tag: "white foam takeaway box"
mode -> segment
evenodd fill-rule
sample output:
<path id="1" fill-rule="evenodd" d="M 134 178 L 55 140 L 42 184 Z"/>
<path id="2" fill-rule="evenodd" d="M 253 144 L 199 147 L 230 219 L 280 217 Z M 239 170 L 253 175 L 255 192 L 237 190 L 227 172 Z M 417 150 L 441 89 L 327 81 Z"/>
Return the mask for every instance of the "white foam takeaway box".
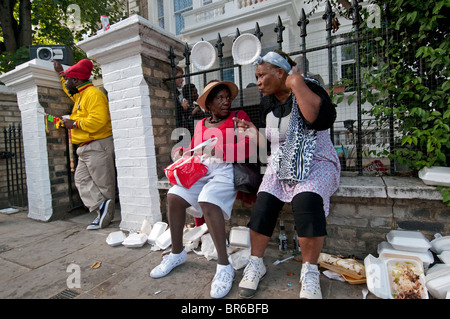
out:
<path id="1" fill-rule="evenodd" d="M 250 246 L 250 231 L 248 227 L 242 226 L 236 226 L 231 228 L 230 233 L 230 245 L 232 246 L 245 248 L 249 248 Z"/>
<path id="2" fill-rule="evenodd" d="M 396 254 L 404 256 L 414 256 L 419 258 L 422 260 L 424 269 L 428 269 L 429 265 L 433 263 L 434 259 L 433 255 L 429 249 L 425 252 L 419 252 L 402 250 L 394 249 L 391 244 L 385 241 L 382 242 L 378 244 L 378 249 L 377 251 L 379 255 L 384 254 L 382 253 Z"/>
<path id="3" fill-rule="evenodd" d="M 450 252 L 450 236 L 444 236 L 433 239 L 431 242 L 432 248 L 431 248 L 435 253 L 440 254 L 444 251 L 449 250 Z"/>
<path id="4" fill-rule="evenodd" d="M 439 186 L 445 186 L 449 187 L 450 185 L 450 167 L 433 166 L 429 168 L 425 167 L 420 170 L 419 169 L 418 175 L 426 185 Z"/>
<path id="5" fill-rule="evenodd" d="M 386 236 L 387 240 L 392 246 L 395 249 L 408 251 L 421 252 L 425 252 L 432 247 L 431 246 L 430 242 L 421 232 L 415 231 L 391 230 Z"/>
<path id="6" fill-rule="evenodd" d="M 450 251 L 448 250 L 444 250 L 446 251 L 442 251 L 438 256 L 441 261 L 446 264 L 450 264 Z"/>
<path id="7" fill-rule="evenodd" d="M 200 226 L 197 226 L 191 229 L 187 232 L 184 234 L 183 239 L 188 242 L 191 241 L 195 241 L 201 238 L 208 230 L 206 223 L 205 223 Z"/>
<path id="8" fill-rule="evenodd" d="M 429 299 L 428 292 L 426 286 L 423 265 L 422 261 L 417 257 L 383 253 L 377 258 L 370 254 L 364 259 L 365 270 L 366 274 L 366 281 L 368 290 L 379 298 L 388 299 L 396 299 L 397 292 L 395 274 L 398 273 L 398 267 L 410 267 L 415 270 L 414 273 L 418 275 L 419 284 L 420 288 L 417 292 L 419 299 Z"/>
<path id="9" fill-rule="evenodd" d="M 156 242 L 157 238 L 165 232 L 168 226 L 168 224 L 164 222 L 158 222 L 154 224 L 148 237 L 147 242 L 152 245 L 154 245 Z"/>
<path id="10" fill-rule="evenodd" d="M 156 240 L 156 245 L 158 245 L 161 249 L 165 249 L 169 247 L 171 244 L 171 236 L 170 229 L 166 229 Z"/>
<path id="11" fill-rule="evenodd" d="M 115 231 L 117 232 L 112 232 L 107 236 L 106 243 L 111 246 L 117 246 L 122 244 L 126 237 L 125 233 L 124 233 L 121 231 Z"/>
<path id="12" fill-rule="evenodd" d="M 132 233 L 122 242 L 122 246 L 123 245 L 130 248 L 142 247 L 145 243 L 146 242 L 148 237 L 146 234 L 140 233 Z"/>
<path id="13" fill-rule="evenodd" d="M 426 285 L 429 292 L 434 298 L 441 299 L 446 299 L 448 294 L 450 291 L 450 265 L 446 264 L 437 264 L 429 269 L 425 278 L 426 280 Z"/>

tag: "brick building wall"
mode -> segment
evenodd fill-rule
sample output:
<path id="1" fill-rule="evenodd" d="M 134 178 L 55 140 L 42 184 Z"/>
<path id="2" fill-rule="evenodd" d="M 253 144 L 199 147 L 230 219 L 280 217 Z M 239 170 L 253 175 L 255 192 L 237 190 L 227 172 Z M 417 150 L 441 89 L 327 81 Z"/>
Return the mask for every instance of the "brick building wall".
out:
<path id="1" fill-rule="evenodd" d="M 78 192 L 73 181 L 73 172 L 70 170 L 68 137 L 66 129 L 62 128 L 57 129 L 53 123 L 46 121 L 45 116 L 42 114 L 42 120 L 46 125 L 46 133 L 47 151 L 53 212 L 52 219 L 59 219 L 64 217 L 71 209 L 82 205 Z M 70 114 L 74 103 L 68 97 L 62 89 L 50 88 L 40 86 L 38 89 L 38 97 L 40 105 L 43 107 L 45 113 L 61 118 L 64 115 Z M 73 145 L 74 165 L 76 169 L 76 147 Z"/>
<path id="2" fill-rule="evenodd" d="M 154 141 L 157 171 L 159 180 L 164 177 L 164 168 L 168 166 L 172 162 L 171 157 L 171 151 L 176 142 L 170 138 L 176 126 L 175 119 L 175 108 L 172 96 L 173 92 L 167 83 L 166 85 L 163 80 L 167 78 L 172 71 L 169 63 L 162 63 L 156 59 L 149 57 L 143 57 L 143 64 L 144 78 L 149 88 L 149 93 L 151 97 L 151 116 L 153 127 Z"/>
<path id="3" fill-rule="evenodd" d="M 67 138 L 65 129 L 56 129 L 52 123 L 47 123 L 44 113 L 50 114 L 59 117 L 70 112 L 73 102 L 67 97 L 62 89 L 59 77 L 54 70 L 52 62 L 33 59 L 0 76 L 0 80 L 7 86 L 16 92 L 17 102 L 21 117 L 26 175 L 28 210 L 28 217 L 38 220 L 47 221 L 60 218 L 75 206 L 79 206 L 80 201 L 76 200 L 78 193 L 74 191 L 73 179 L 67 163 Z"/>
<path id="4" fill-rule="evenodd" d="M 443 203 L 438 191 L 433 187 L 425 185 L 417 178 L 374 177 L 356 177 L 349 178 L 341 178 L 341 186 L 331 199 L 329 216 L 327 218 L 327 234 L 323 251 L 331 254 L 347 256 L 354 256 L 359 259 L 364 259 L 368 254 L 377 255 L 377 245 L 386 240 L 386 234 L 393 229 L 403 230 L 420 231 L 430 240 L 434 239 L 434 234 L 439 233 L 447 236 L 450 232 L 450 208 Z M 233 226 L 246 226 L 250 218 L 252 206 L 236 199 L 230 220 L 226 222 L 227 233 Z M 289 249 L 293 248 L 294 223 L 291 204 L 285 204 L 278 218 L 284 222 L 288 239 Z M 166 179 L 159 181 L 161 203 L 162 219 L 167 222 L 167 191 L 170 185 Z M 275 228 L 269 244 L 278 246 L 279 223 Z M 194 221 L 191 216 L 187 214 L 186 223 L 190 223 Z M 398 179 L 390 186 L 385 186 L 394 179 Z M 405 184 L 411 186 L 405 188 Z"/>

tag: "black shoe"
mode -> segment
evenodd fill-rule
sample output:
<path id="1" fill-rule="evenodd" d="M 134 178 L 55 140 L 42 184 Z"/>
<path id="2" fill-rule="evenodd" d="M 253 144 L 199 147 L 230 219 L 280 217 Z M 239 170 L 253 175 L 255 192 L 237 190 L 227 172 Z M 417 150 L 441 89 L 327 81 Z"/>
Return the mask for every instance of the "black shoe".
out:
<path id="1" fill-rule="evenodd" d="M 113 218 L 114 212 L 114 206 L 111 202 L 111 200 L 107 199 L 101 204 L 99 208 L 100 214 L 100 223 L 99 221 L 100 228 L 104 228 L 108 226 L 111 222 Z"/>
<path id="2" fill-rule="evenodd" d="M 114 213 L 113 211 L 114 207 L 111 203 L 111 200 L 108 199 L 101 203 L 98 210 L 98 215 L 94 220 L 87 228 L 89 230 L 94 230 L 102 228 L 104 228 L 109 225 L 113 217 Z"/>

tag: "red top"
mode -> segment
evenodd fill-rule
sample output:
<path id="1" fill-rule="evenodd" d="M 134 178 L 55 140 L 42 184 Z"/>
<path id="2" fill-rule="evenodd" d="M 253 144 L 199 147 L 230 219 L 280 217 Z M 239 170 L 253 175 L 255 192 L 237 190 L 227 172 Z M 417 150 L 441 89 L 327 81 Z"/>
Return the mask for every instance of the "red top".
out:
<path id="1" fill-rule="evenodd" d="M 236 115 L 236 111 L 231 111 L 227 119 L 217 128 L 206 128 L 204 124 L 205 118 L 198 122 L 195 128 L 192 140 L 188 149 L 183 149 L 185 152 L 203 142 L 213 137 L 217 137 L 218 140 L 214 148 L 215 150 L 215 157 L 221 158 L 226 162 L 230 163 L 243 161 L 247 158 L 255 154 L 256 154 L 256 147 L 255 143 L 250 142 L 249 138 L 242 134 L 238 134 L 238 143 L 235 142 L 234 122 L 232 118 Z M 250 121 L 250 119 L 244 111 L 240 110 L 238 113 L 238 118 Z M 174 151 L 179 151 L 179 148 Z"/>

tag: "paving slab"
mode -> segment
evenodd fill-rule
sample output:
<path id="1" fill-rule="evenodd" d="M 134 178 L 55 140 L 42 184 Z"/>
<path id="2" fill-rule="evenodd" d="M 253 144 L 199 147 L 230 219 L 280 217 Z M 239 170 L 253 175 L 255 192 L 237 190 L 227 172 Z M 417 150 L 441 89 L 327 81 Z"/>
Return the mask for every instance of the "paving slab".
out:
<path id="1" fill-rule="evenodd" d="M 161 262 L 162 251 L 153 251 L 148 243 L 139 248 L 130 248 L 123 246 L 111 247 L 105 242 L 109 233 L 120 230 L 120 211 L 110 226 L 102 230 L 92 231 L 85 229 L 95 216 L 88 213 L 74 216 L 64 220 L 44 223 L 27 218 L 26 213 L 7 215 L 0 215 L 0 299 L 49 299 L 68 289 L 73 292 L 76 299 L 123 299 L 182 300 L 211 300 L 210 293 L 211 282 L 216 271 L 216 261 L 207 259 L 192 252 L 189 253 L 187 262 L 174 270 L 165 278 L 154 279 L 149 276 L 150 271 Z M 267 271 L 253 300 L 274 299 L 297 300 L 300 289 L 299 281 L 301 266 L 301 262 L 294 259 L 273 266 L 274 261 L 289 257 L 292 253 L 281 253 L 276 245 L 270 243 L 264 259 Z M 324 299 L 362 299 L 361 291 L 366 285 L 351 285 L 347 283 L 332 280 L 321 274 L 320 279 Z M 235 279 L 231 291 L 223 300 L 241 300 L 238 294 L 238 284 L 242 278 L 243 268 L 235 272 Z M 73 281 L 75 274 L 79 276 L 79 281 Z M 98 262 L 98 268 L 91 267 Z M 376 298 L 369 294 L 368 298 Z"/>

